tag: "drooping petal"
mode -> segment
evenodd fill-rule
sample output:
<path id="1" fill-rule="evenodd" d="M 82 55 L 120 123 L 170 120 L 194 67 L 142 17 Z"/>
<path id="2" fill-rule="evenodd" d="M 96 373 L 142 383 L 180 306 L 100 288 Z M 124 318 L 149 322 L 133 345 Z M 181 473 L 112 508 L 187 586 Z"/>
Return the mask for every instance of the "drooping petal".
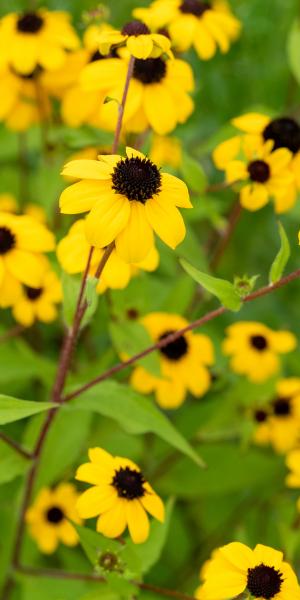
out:
<path id="1" fill-rule="evenodd" d="M 144 92 L 144 108 L 148 121 L 155 132 L 161 135 L 165 135 L 174 129 L 177 121 L 175 104 L 171 94 L 167 88 L 159 83 L 153 83 L 153 84 L 146 86 Z"/>
<path id="2" fill-rule="evenodd" d="M 108 164 L 101 161 L 85 159 L 80 159 L 78 160 L 74 160 L 64 165 L 62 173 L 63 176 L 74 177 L 80 179 L 102 180 L 106 180 L 110 179 L 111 174 L 112 170 Z"/>
<path id="3" fill-rule="evenodd" d="M 110 538 L 119 537 L 123 532 L 127 525 L 126 519 L 125 500 L 118 499 L 113 508 L 109 510 L 100 516 L 97 522 L 97 531 Z"/>
<path id="4" fill-rule="evenodd" d="M 166 196 L 169 201 L 175 204 L 175 206 L 186 208 L 192 208 L 192 205 L 190 201 L 189 192 L 187 187 L 185 183 L 179 178 L 167 173 L 161 173 L 162 185 L 162 189 L 160 195 L 162 196 Z"/>
<path id="5" fill-rule="evenodd" d="M 150 35 L 145 34 L 147 35 L 129 36 L 127 43 L 127 47 L 131 55 L 138 59 L 147 59 L 150 55 L 152 51 L 153 47 L 153 42 Z"/>
<path id="6" fill-rule="evenodd" d="M 149 533 L 149 520 L 146 512 L 142 505 L 138 499 L 126 502 L 126 517 L 127 519 L 129 532 L 132 538 L 133 542 L 137 544 L 145 542 L 148 537 Z"/>
<path id="7" fill-rule="evenodd" d="M 109 244 L 116 239 L 118 235 L 127 225 L 130 215 L 130 203 L 125 197 L 110 191 L 96 203 L 87 217 L 86 222 L 86 236 L 90 245 L 97 247 L 102 248 Z"/>
<path id="8" fill-rule="evenodd" d="M 113 508 L 117 502 L 117 495 L 115 489 L 111 486 L 104 485 L 106 486 L 96 486 L 88 489 L 78 499 L 76 507 L 80 517 L 85 519 L 94 517 Z"/>
<path id="9" fill-rule="evenodd" d="M 132 263 L 140 262 L 146 258 L 154 244 L 153 231 L 146 216 L 145 205 L 137 201 L 130 201 L 130 216 L 126 226 L 119 234 L 116 239 L 116 249 L 118 254 L 125 262 Z"/>
<path id="10" fill-rule="evenodd" d="M 141 502 L 145 509 L 154 517 L 161 522 L 165 521 L 164 520 L 165 514 L 164 505 L 161 499 L 157 494 L 146 491 L 146 494 L 141 498 Z"/>
<path id="11" fill-rule="evenodd" d="M 179 211 L 172 204 L 162 200 L 158 195 L 150 200 L 148 200 L 145 206 L 146 214 L 149 222 L 158 236 L 169 246 L 173 249 L 184 239 L 186 231 L 183 219 Z"/>
<path id="12" fill-rule="evenodd" d="M 62 193 L 59 201 L 60 211 L 64 214 L 76 214 L 89 211 L 99 200 L 103 195 L 110 192 L 110 184 L 97 181 L 89 181 L 85 180 L 73 184 L 66 188 Z"/>

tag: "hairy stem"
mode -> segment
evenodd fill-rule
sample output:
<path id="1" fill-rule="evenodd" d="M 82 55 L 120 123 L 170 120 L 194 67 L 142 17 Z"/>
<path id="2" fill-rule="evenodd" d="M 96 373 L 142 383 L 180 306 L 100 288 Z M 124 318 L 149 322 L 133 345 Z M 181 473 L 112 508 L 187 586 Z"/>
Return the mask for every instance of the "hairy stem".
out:
<path id="1" fill-rule="evenodd" d="M 17 442 L 8 436 L 3 432 L 0 432 L 0 439 L 17 452 L 24 458 L 31 460 L 33 457 L 33 453 L 30 452 Z"/>

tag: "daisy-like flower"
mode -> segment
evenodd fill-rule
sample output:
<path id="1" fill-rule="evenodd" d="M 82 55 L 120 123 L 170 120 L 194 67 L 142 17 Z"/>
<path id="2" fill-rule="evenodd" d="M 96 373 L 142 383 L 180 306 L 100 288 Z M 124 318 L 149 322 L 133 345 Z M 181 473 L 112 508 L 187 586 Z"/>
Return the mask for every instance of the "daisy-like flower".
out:
<path id="1" fill-rule="evenodd" d="M 254 418 L 257 424 L 254 434 L 254 441 L 259 444 L 271 444 L 278 453 L 285 453 L 295 447 L 300 440 L 300 378 L 286 378 L 278 381 L 276 385 L 276 395 L 271 402 L 256 409 L 254 413 Z"/>
<path id="2" fill-rule="evenodd" d="M 159 135 L 165 135 L 171 132 L 178 123 L 184 123 L 193 111 L 194 107 L 193 101 L 189 94 L 194 90 L 194 79 L 192 69 L 188 63 L 180 59 L 166 60 L 162 57 L 145 59 L 135 59 L 132 77 L 130 81 L 129 89 L 125 107 L 123 122 L 123 129 L 129 132 L 139 133 L 150 127 Z M 118 80 L 114 78 L 114 73 L 107 69 L 106 60 L 100 63 L 89 65 L 83 70 L 81 77 L 82 86 L 87 90 L 96 90 L 105 87 L 107 96 L 117 101 L 110 101 L 102 106 L 101 117 L 99 124 L 103 129 L 114 130 L 116 125 L 118 113 L 118 104 L 122 98 L 127 69 L 127 62 L 123 63 L 123 74 Z M 106 89 L 110 79 L 111 84 L 109 90 Z M 119 65 L 120 70 L 122 64 L 120 60 Z"/>
<path id="3" fill-rule="evenodd" d="M 251 381 L 255 383 L 263 382 L 273 375 L 276 374 L 280 366 L 280 360 L 278 355 L 287 353 L 293 351 L 296 347 L 297 341 L 294 335 L 287 331 L 273 331 L 264 324 L 256 322 L 248 322 L 240 321 L 229 326 L 226 331 L 228 337 L 223 341 L 222 349 L 224 354 L 231 357 L 230 362 L 230 367 L 234 372 L 245 376 Z"/>
<path id="4" fill-rule="evenodd" d="M 13 71 L 8 67 L 3 67 L 0 71 L 0 85 L 2 91 L 0 101 L 0 121 L 4 121 L 5 125 L 10 129 L 14 131 L 24 131 L 33 125 L 48 118 L 51 113 L 51 107 L 48 95 L 44 88 L 40 84 L 41 73 L 38 71 L 33 71 L 25 75 L 19 74 Z"/>
<path id="5" fill-rule="evenodd" d="M 211 341 L 206 335 L 188 332 L 159 350 L 160 358 L 161 377 L 156 377 L 141 366 L 135 368 L 131 377 L 131 384 L 137 391 L 147 394 L 154 392 L 157 402 L 161 407 L 166 409 L 179 407 L 184 401 L 188 391 L 197 397 L 203 396 L 210 387 L 211 377 L 208 368 L 214 361 L 214 350 Z M 154 343 L 188 325 L 187 321 L 179 315 L 164 313 L 151 313 L 140 320 L 149 333 Z"/>
<path id="6" fill-rule="evenodd" d="M 18 74 L 29 75 L 39 66 L 47 70 L 59 68 L 65 60 L 67 52 L 78 47 L 80 41 L 70 23 L 70 15 L 65 12 L 51 12 L 45 9 L 20 13 L 11 13 L 3 17 L 0 21 L 0 65 L 10 65 Z"/>
<path id="7" fill-rule="evenodd" d="M 120 537 L 128 525 L 129 533 L 134 543 L 143 543 L 149 536 L 149 523 L 147 512 L 160 521 L 164 522 L 164 506 L 161 500 L 144 477 L 138 466 L 129 459 L 120 457 L 114 457 L 104 450 L 99 448 L 89 449 L 89 456 L 90 462 L 82 465 L 78 469 L 76 475 L 77 480 L 91 484 L 93 487 L 85 491 L 77 501 L 77 510 L 82 518 L 91 518 L 100 515 L 97 521 L 97 531 L 110 538 Z"/>
<path id="8" fill-rule="evenodd" d="M 45 258 L 41 253 L 53 250 L 55 246 L 55 242 L 53 234 L 43 225 L 28 216 L 18 216 L 7 213 L 0 213 L 0 304 L 3 306 L 8 306 L 13 302 L 15 294 L 19 286 L 18 282 L 37 288 L 42 285 L 44 275 L 47 268 L 47 262 Z"/>
<path id="9" fill-rule="evenodd" d="M 99 49 L 102 54 L 108 54 L 112 48 L 125 45 L 132 56 L 138 59 L 157 58 L 163 54 L 167 54 L 172 58 L 170 39 L 164 35 L 157 33 L 151 33 L 150 29 L 142 21 L 134 20 L 125 24 L 121 31 L 116 30 L 103 32 L 99 36 Z"/>
<path id="10" fill-rule="evenodd" d="M 154 28 L 167 26 L 176 51 L 183 52 L 193 46 L 199 56 L 203 60 L 211 59 L 219 48 L 222 53 L 227 53 L 230 47 L 231 42 L 237 38 L 240 32 L 241 24 L 232 14 L 227 3 L 222 0 L 209 1 L 203 0 L 157 0 L 147 9 L 135 9 L 134 14 L 146 21 L 149 26 Z"/>
<path id="11" fill-rule="evenodd" d="M 72 161 L 65 166 L 61 174 L 82 179 L 64 190 L 60 198 L 60 208 L 62 213 L 73 214 L 90 211 L 86 219 L 86 236 L 89 244 L 98 248 L 103 248 L 115 240 L 117 254 L 126 262 L 139 263 L 147 257 L 154 244 L 153 230 L 168 246 L 174 249 L 185 237 L 185 225 L 177 206 L 191 208 L 187 186 L 179 179 L 166 173 L 162 173 L 156 165 L 142 154 L 128 147 L 126 158 L 116 155 L 100 155 L 98 161 L 86 160 Z"/>
<path id="12" fill-rule="evenodd" d="M 218 549 L 207 564 L 203 574 L 205 583 L 196 591 L 196 597 L 202 600 L 228 600 L 239 597 L 244 592 L 260 600 L 300 600 L 300 590 L 297 578 L 291 566 L 284 560 L 283 553 L 267 546 L 257 544 L 253 550 L 244 544 L 237 542 L 233 542 Z"/>
<path id="13" fill-rule="evenodd" d="M 154 135 L 152 141 L 149 157 L 155 163 L 161 165 L 167 165 L 172 167 L 176 169 L 181 165 L 182 159 L 182 145 L 180 140 L 175 137 Z"/>
<path id="14" fill-rule="evenodd" d="M 32 287 L 25 285 L 20 285 L 20 293 L 16 295 L 12 309 L 13 315 L 16 320 L 24 326 L 29 327 L 37 320 L 46 323 L 51 322 L 57 318 L 57 309 L 56 304 L 62 301 L 62 294 L 61 283 L 54 271 L 49 270 L 44 273 L 41 287 Z"/>
<path id="15" fill-rule="evenodd" d="M 107 288 L 116 289 L 122 289 L 127 286 L 132 276 L 138 274 L 139 270 L 153 271 L 157 268 L 159 261 L 159 254 L 154 246 L 150 251 L 149 255 L 140 263 L 134 264 L 130 264 L 122 260 L 118 255 L 114 248 L 102 272 L 97 288 L 98 293 L 103 293 Z M 85 223 L 82 218 L 72 225 L 68 233 L 57 245 L 57 253 L 58 259 L 64 271 L 70 274 L 82 273 L 85 269 L 90 251 L 91 246 L 87 241 L 85 234 Z M 93 252 L 90 269 L 90 275 L 94 277 L 98 266 L 104 253 L 104 249 L 97 249 Z"/>
<path id="16" fill-rule="evenodd" d="M 82 521 L 76 509 L 76 504 L 78 497 L 78 493 L 74 485 L 69 483 L 61 483 L 55 489 L 45 488 L 41 489 L 34 503 L 26 512 L 26 521 L 30 534 L 37 544 L 41 552 L 48 554 L 52 554 L 56 550 L 60 543 L 70 546 L 75 546 L 79 542 L 77 533 L 70 520 L 81 525 Z"/>

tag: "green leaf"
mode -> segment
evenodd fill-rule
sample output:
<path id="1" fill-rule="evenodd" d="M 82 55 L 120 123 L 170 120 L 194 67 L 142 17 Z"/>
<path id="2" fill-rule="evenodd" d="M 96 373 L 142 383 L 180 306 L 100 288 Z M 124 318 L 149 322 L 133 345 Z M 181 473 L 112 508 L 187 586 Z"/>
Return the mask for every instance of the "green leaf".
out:
<path id="1" fill-rule="evenodd" d="M 91 389 L 86 391 L 61 409 L 66 411 L 72 409 L 92 411 L 113 419 L 119 423 L 121 427 L 130 433 L 135 434 L 142 434 L 148 432 L 153 432 L 169 444 L 193 460 L 199 466 L 204 467 L 203 461 L 181 434 L 177 431 L 171 423 L 165 416 L 154 404 L 151 400 L 138 394 L 130 387 L 119 383 L 115 381 L 104 381 Z"/>
<path id="2" fill-rule="evenodd" d="M 281 223 L 278 221 L 279 232 L 281 245 L 279 251 L 276 256 L 271 266 L 269 277 L 269 282 L 273 284 L 281 278 L 291 253 L 289 241 L 287 237 L 286 233 Z"/>
<path id="3" fill-rule="evenodd" d="M 180 263 L 186 272 L 203 287 L 212 294 L 216 296 L 225 307 L 233 311 L 238 311 L 242 304 L 240 296 L 237 292 L 234 285 L 228 281 L 213 277 L 200 271 L 194 267 L 184 259 L 180 259 Z"/>
<path id="4" fill-rule="evenodd" d="M 122 547 L 120 543 L 114 540 L 107 538 L 93 530 L 87 528 L 79 525 L 73 522 L 73 525 L 77 532 L 79 537 L 80 543 L 87 557 L 93 566 L 97 565 L 99 557 L 103 552 L 110 552 L 118 555 Z"/>
<path id="5" fill-rule="evenodd" d="M 26 470 L 30 462 L 21 456 L 12 449 L 6 444 L 0 440 L 0 484 L 3 484 L 13 480 L 19 475 L 23 474 Z"/>
<path id="6" fill-rule="evenodd" d="M 129 320 L 123 320 L 110 323 L 110 332 L 113 343 L 117 351 L 120 355 L 124 354 L 131 357 L 153 344 L 153 340 L 151 339 L 149 334 L 143 325 L 137 321 Z M 157 352 L 153 352 L 139 361 L 138 362 L 148 371 L 159 378 L 160 375 L 160 364 L 159 357 Z"/>
<path id="7" fill-rule="evenodd" d="M 184 153 L 181 166 L 181 172 L 184 180 L 189 188 L 195 192 L 202 193 L 205 189 L 207 185 L 207 177 L 200 163 L 188 154 Z"/>
<path id="8" fill-rule="evenodd" d="M 56 406 L 55 404 L 47 402 L 36 402 L 17 399 L 9 396 L 0 395 L 0 423 L 1 425 L 23 419 L 27 417 L 50 409 Z"/>
<path id="9" fill-rule="evenodd" d="M 300 23 L 298 19 L 293 22 L 293 23 L 288 36 L 287 45 L 287 52 L 289 65 L 292 72 L 296 80 L 300 85 L 300 59 L 299 61 L 300 53 Z"/>
<path id="10" fill-rule="evenodd" d="M 166 541 L 169 529 L 171 517 L 174 505 L 174 499 L 170 498 L 167 503 L 166 508 L 165 519 L 164 523 L 160 523 L 156 520 L 152 521 L 150 534 L 146 542 L 140 545 L 134 545 L 132 541 L 127 541 L 127 547 L 133 547 L 141 562 L 142 568 L 142 573 L 147 573 L 151 568 L 159 559 Z"/>
<path id="11" fill-rule="evenodd" d="M 81 324 L 81 328 L 85 327 L 89 323 L 96 311 L 98 304 L 99 296 L 96 289 L 98 284 L 98 278 L 88 276 L 86 284 L 85 296 L 88 306 L 85 313 Z"/>
<path id="12" fill-rule="evenodd" d="M 80 278 L 69 275 L 67 273 L 63 273 L 62 277 L 63 299 L 63 315 L 66 325 L 70 327 L 72 324 L 74 315 L 76 308 L 78 296 L 80 288 L 81 282 Z"/>

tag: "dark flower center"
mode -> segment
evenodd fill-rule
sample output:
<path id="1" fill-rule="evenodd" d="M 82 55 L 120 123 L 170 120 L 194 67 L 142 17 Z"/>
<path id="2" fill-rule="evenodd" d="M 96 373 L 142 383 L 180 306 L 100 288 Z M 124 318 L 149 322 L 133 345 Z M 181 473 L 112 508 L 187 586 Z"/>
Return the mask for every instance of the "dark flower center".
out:
<path id="1" fill-rule="evenodd" d="M 161 176 L 159 171 L 155 164 L 150 160 L 146 158 L 134 157 L 128 158 L 128 157 L 118 162 L 114 169 L 112 176 L 112 189 L 118 193 L 127 197 L 129 201 L 133 200 L 138 201 L 144 204 L 147 200 L 151 198 L 160 191 L 161 180 Z"/>
<path id="2" fill-rule="evenodd" d="M 255 420 L 259 423 L 265 422 L 267 419 L 267 412 L 261 409 L 259 409 L 255 411 L 254 416 Z"/>
<path id="3" fill-rule="evenodd" d="M 6 254 L 8 252 L 14 247 L 15 243 L 15 237 L 13 233 L 6 227 L 0 227 L 0 255 Z"/>
<path id="4" fill-rule="evenodd" d="M 284 117 L 273 120 L 266 127 L 263 132 L 263 136 L 265 140 L 270 140 L 270 139 L 274 141 L 274 150 L 280 148 L 284 147 L 289 149 L 293 154 L 297 153 L 300 149 L 300 127 L 298 123 L 293 119 Z"/>
<path id="5" fill-rule="evenodd" d="M 121 468 L 117 471 L 116 471 L 113 479 L 112 484 L 116 489 L 119 497 L 125 498 L 131 500 L 144 496 L 145 492 L 144 486 L 145 480 L 141 472 L 125 467 L 127 468 Z"/>
<path id="6" fill-rule="evenodd" d="M 58 506 L 53 506 L 47 511 L 46 515 L 47 521 L 53 524 L 57 524 L 61 522 L 64 518 L 64 514 L 61 508 L 57 507 Z"/>
<path id="7" fill-rule="evenodd" d="M 185 337 L 182 335 L 174 341 L 169 343 L 165 347 L 160 348 L 160 352 L 167 357 L 170 361 L 176 361 L 183 357 L 187 353 L 188 349 L 188 344 Z M 175 330 L 169 330 L 164 333 L 159 337 L 159 341 L 163 340 L 163 339 L 172 334 L 175 333 Z"/>
<path id="8" fill-rule="evenodd" d="M 135 59 L 134 67 L 133 72 L 133 77 L 138 80 L 145 84 L 159 83 L 165 77 L 167 69 L 166 64 L 164 60 L 160 58 L 149 58 L 145 60 L 141 59 Z"/>
<path id="9" fill-rule="evenodd" d="M 269 179 L 270 175 L 270 168 L 268 164 L 264 161 L 262 160 L 256 160 L 251 162 L 248 166 L 248 170 L 251 180 L 256 182 L 263 183 L 264 183 Z"/>
<path id="10" fill-rule="evenodd" d="M 283 580 L 283 576 L 281 572 L 273 567 L 267 566 L 263 564 L 263 563 L 253 568 L 249 568 L 248 573 L 247 588 L 252 595 L 256 598 L 261 598 L 269 600 L 275 597 L 280 591 Z"/>
<path id="11" fill-rule="evenodd" d="M 24 290 L 26 295 L 29 300 L 34 301 L 38 299 L 41 295 L 43 291 L 43 288 L 35 288 L 28 286 L 24 285 Z"/>
<path id="12" fill-rule="evenodd" d="M 274 414 L 278 416 L 286 416 L 290 415 L 291 411 L 291 402 L 290 398 L 278 397 L 280 398 L 275 399 L 272 404 Z"/>
<path id="13" fill-rule="evenodd" d="M 133 36 L 137 36 L 141 35 L 150 34 L 150 30 L 149 29 L 142 21 L 137 20 L 133 20 L 124 25 L 121 31 L 123 35 Z"/>
<path id="14" fill-rule="evenodd" d="M 179 8 L 182 13 L 188 14 L 192 14 L 198 17 L 200 17 L 203 13 L 211 8 L 211 6 L 209 2 L 205 2 L 201 0 L 183 0 Z"/>
<path id="15" fill-rule="evenodd" d="M 251 345 L 257 350 L 259 351 L 263 351 L 268 347 L 268 343 L 265 337 L 261 335 L 253 335 L 255 336 L 251 336 L 250 341 Z"/>
<path id="16" fill-rule="evenodd" d="M 107 58 L 107 57 L 102 54 L 101 54 L 99 50 L 96 50 L 90 57 L 89 62 L 93 62 Z"/>
<path id="17" fill-rule="evenodd" d="M 41 16 L 34 12 L 27 12 L 20 16 L 17 21 L 17 28 L 19 32 L 26 33 L 37 33 L 42 27 L 44 22 Z"/>

